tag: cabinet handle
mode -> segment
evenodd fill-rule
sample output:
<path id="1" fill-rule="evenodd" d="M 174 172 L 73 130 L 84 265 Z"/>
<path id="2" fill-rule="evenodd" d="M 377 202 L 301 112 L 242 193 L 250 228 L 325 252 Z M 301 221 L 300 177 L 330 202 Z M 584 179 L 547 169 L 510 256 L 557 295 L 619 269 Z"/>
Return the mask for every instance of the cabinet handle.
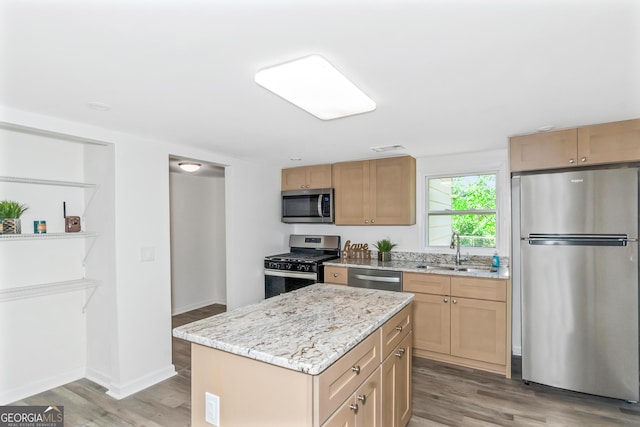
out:
<path id="1" fill-rule="evenodd" d="M 401 358 L 404 354 L 406 350 L 403 348 L 399 348 L 397 353 L 395 353 L 395 356 L 399 358 Z"/>
<path id="2" fill-rule="evenodd" d="M 358 405 L 356 404 L 350 404 L 349 408 L 355 413 L 359 412 L 358 411 Z"/>
<path id="3" fill-rule="evenodd" d="M 587 158 L 586 157 L 582 157 L 581 159 L 581 163 L 582 161 L 583 163 L 587 161 Z"/>
<path id="4" fill-rule="evenodd" d="M 367 224 L 370 222 L 367 220 L 365 220 L 364 223 Z"/>
<path id="5" fill-rule="evenodd" d="M 357 398 L 357 400 L 361 401 L 364 406 L 366 403 L 366 395 L 358 395 Z"/>
<path id="6" fill-rule="evenodd" d="M 452 304 L 457 304 L 457 300 L 455 299 L 454 298 L 452 302 L 454 303 Z"/>
<path id="7" fill-rule="evenodd" d="M 396 331 L 401 332 L 403 330 L 403 326 L 401 325 L 399 325 L 395 327 Z"/>
<path id="8" fill-rule="evenodd" d="M 360 374 L 360 370 L 361 370 L 359 365 L 356 365 L 352 367 L 351 370 L 357 374 L 355 375 L 359 375 Z"/>
<path id="9" fill-rule="evenodd" d="M 336 278 L 338 277 L 338 274 L 337 273 L 333 273 L 333 277 Z"/>
<path id="10" fill-rule="evenodd" d="M 448 303 L 448 298 L 444 298 L 443 301 L 444 303 Z"/>
<path id="11" fill-rule="evenodd" d="M 569 163 L 571 164 L 575 163 L 575 159 L 569 159 Z"/>
<path id="12" fill-rule="evenodd" d="M 300 188 L 303 189 L 305 188 L 305 185 L 301 185 Z"/>
<path id="13" fill-rule="evenodd" d="M 375 223 L 375 219 L 371 219 L 371 223 Z"/>

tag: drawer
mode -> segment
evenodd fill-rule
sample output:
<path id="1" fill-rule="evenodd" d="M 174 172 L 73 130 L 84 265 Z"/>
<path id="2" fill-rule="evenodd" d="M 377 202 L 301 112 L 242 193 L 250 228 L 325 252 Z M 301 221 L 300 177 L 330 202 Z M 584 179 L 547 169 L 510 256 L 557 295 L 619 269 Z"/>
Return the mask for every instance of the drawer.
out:
<path id="1" fill-rule="evenodd" d="M 381 362 L 380 349 L 380 329 L 378 329 L 337 361 L 321 374 L 314 377 L 314 398 L 316 402 L 318 425 L 326 419 L 353 394 L 358 387 L 377 369 Z"/>
<path id="2" fill-rule="evenodd" d="M 324 282 L 327 283 L 347 285 L 348 275 L 348 271 L 347 267 L 324 265 Z"/>
<path id="3" fill-rule="evenodd" d="M 403 275 L 403 291 L 409 292 L 426 293 L 431 294 L 446 295 L 450 295 L 450 276 L 433 274 L 404 272 Z"/>
<path id="4" fill-rule="evenodd" d="M 390 352 L 406 337 L 411 330 L 413 325 L 412 320 L 412 313 L 413 303 L 411 303 L 404 308 L 385 323 L 381 328 L 382 340 L 382 360 L 387 357 Z"/>
<path id="5" fill-rule="evenodd" d="M 476 299 L 499 301 L 506 301 L 507 291 L 507 281 L 503 280 L 469 277 L 456 276 L 451 278 L 451 296 L 464 297 Z"/>

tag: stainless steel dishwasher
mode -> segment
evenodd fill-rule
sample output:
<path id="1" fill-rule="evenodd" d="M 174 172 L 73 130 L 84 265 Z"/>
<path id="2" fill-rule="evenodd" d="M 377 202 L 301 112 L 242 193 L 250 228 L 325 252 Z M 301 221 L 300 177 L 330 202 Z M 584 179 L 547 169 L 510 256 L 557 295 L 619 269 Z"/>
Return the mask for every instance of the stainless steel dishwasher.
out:
<path id="1" fill-rule="evenodd" d="M 357 268 L 351 268 L 350 266 L 348 273 L 348 286 L 384 290 L 402 292 L 402 272 L 400 271 L 379 270 L 375 269 Z"/>

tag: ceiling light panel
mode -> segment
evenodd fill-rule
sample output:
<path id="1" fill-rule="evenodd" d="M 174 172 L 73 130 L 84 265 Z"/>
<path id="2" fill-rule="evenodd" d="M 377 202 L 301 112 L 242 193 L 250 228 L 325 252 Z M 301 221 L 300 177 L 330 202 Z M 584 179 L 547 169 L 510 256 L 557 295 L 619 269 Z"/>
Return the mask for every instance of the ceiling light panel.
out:
<path id="1" fill-rule="evenodd" d="M 320 55 L 311 55 L 302 58 L 261 70 L 255 76 L 256 83 L 322 120 L 328 120 L 367 112 L 375 110 L 377 104 L 359 89 Z"/>

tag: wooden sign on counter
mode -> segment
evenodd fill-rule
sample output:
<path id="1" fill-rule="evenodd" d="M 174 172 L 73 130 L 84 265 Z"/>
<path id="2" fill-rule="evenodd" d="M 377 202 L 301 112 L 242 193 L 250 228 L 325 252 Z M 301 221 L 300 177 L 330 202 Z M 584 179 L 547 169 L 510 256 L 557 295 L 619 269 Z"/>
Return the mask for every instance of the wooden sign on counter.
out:
<path id="1" fill-rule="evenodd" d="M 359 243 L 351 244 L 350 240 L 347 240 L 341 254 L 342 259 L 356 259 L 371 260 L 371 252 L 368 248 L 368 243 Z"/>

